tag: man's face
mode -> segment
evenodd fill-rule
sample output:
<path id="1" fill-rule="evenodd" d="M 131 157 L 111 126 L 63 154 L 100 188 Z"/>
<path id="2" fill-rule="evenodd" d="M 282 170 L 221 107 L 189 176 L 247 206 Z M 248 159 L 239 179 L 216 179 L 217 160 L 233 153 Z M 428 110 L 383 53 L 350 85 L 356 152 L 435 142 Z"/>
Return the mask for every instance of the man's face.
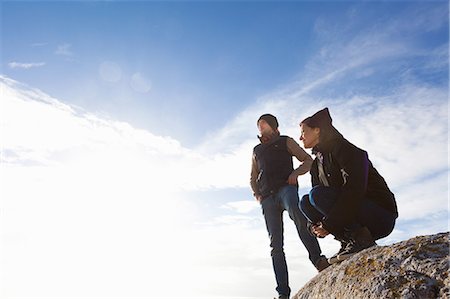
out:
<path id="1" fill-rule="evenodd" d="M 262 120 L 259 120 L 257 125 L 258 127 L 258 129 L 261 135 L 267 135 L 273 133 L 274 130 L 270 127 L 270 126 L 265 120 L 261 119 Z"/>

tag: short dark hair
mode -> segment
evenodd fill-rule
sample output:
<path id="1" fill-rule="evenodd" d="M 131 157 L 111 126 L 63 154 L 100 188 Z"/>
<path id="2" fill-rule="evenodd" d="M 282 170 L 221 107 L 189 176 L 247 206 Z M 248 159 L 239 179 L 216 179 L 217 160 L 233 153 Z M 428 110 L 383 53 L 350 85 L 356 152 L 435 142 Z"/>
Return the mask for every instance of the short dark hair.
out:
<path id="1" fill-rule="evenodd" d="M 279 124 L 276 117 L 271 114 L 264 114 L 260 116 L 257 122 L 257 125 L 261 119 L 267 122 L 272 129 L 277 130 Z"/>

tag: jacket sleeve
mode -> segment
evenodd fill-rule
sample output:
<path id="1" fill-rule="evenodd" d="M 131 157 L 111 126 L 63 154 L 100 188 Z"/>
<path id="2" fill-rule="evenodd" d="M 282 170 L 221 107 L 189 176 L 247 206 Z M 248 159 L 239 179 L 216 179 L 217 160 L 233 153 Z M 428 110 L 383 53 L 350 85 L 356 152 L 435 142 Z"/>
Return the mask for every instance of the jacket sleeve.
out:
<path id="1" fill-rule="evenodd" d="M 312 186 L 313 187 L 320 185 L 320 181 L 318 175 L 318 170 L 317 159 L 318 158 L 314 159 L 310 172 L 311 176 L 311 180 Z"/>
<path id="2" fill-rule="evenodd" d="M 338 236 L 342 236 L 344 232 L 344 228 L 350 225 L 355 220 L 357 213 L 366 193 L 367 187 L 369 159 L 366 152 L 350 144 L 347 144 L 337 149 L 337 151 L 332 153 L 332 156 L 339 165 L 343 179 L 344 184 L 341 188 L 341 192 L 329 214 L 325 217 L 322 222 L 326 230 Z"/>
<path id="3" fill-rule="evenodd" d="M 288 137 L 286 142 L 287 148 L 289 152 L 291 155 L 296 157 L 301 163 L 299 167 L 292 172 L 297 176 L 303 175 L 309 171 L 310 171 L 313 160 L 309 154 L 302 148 L 300 146 L 293 138 L 289 137 Z"/>
<path id="4" fill-rule="evenodd" d="M 259 195 L 259 191 L 257 185 L 257 179 L 259 174 L 259 170 L 258 165 L 256 161 L 256 157 L 254 153 L 252 156 L 251 170 L 250 179 L 250 185 L 253 192 L 253 194 L 255 197 Z"/>

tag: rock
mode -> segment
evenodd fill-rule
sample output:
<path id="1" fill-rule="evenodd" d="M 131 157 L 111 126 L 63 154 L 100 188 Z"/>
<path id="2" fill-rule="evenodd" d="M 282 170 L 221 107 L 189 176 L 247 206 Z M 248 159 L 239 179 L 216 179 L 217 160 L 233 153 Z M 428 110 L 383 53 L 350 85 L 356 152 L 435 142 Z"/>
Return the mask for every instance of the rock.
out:
<path id="1" fill-rule="evenodd" d="M 292 299 L 321 298 L 378 298 L 403 298 L 407 299 L 414 298 L 450 298 L 449 261 L 449 232 L 434 235 L 420 236 L 388 246 L 376 246 L 362 251 L 341 263 L 330 266 L 312 279 L 295 295 Z"/>

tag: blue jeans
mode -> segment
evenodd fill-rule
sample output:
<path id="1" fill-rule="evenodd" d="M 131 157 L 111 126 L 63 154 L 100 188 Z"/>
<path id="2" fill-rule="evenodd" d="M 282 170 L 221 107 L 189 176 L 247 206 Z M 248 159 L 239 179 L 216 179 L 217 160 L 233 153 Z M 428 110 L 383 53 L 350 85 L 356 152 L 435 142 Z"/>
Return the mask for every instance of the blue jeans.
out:
<path id="1" fill-rule="evenodd" d="M 283 187 L 275 194 L 265 198 L 261 204 L 270 240 L 272 262 L 277 284 L 277 290 L 279 294 L 290 295 L 290 290 L 288 280 L 288 271 L 283 246 L 283 212 L 286 210 L 296 226 L 300 238 L 309 253 L 309 258 L 314 265 L 321 256 L 321 251 L 317 239 L 309 234 L 307 230 L 307 221 L 299 207 L 299 200 L 297 186 L 288 185 Z"/>
<path id="2" fill-rule="evenodd" d="M 350 226 L 355 227 L 366 226 L 369 230 L 375 240 L 385 237 L 391 233 L 395 224 L 396 215 L 380 206 L 372 200 L 364 199 L 361 204 L 360 208 L 354 223 Z M 328 215 L 336 201 L 339 195 L 339 190 L 331 187 L 321 186 L 314 186 L 309 194 L 303 196 L 300 205 L 303 213 L 313 224 L 321 221 L 323 217 Z M 351 227 L 347 228 L 351 230 Z"/>

